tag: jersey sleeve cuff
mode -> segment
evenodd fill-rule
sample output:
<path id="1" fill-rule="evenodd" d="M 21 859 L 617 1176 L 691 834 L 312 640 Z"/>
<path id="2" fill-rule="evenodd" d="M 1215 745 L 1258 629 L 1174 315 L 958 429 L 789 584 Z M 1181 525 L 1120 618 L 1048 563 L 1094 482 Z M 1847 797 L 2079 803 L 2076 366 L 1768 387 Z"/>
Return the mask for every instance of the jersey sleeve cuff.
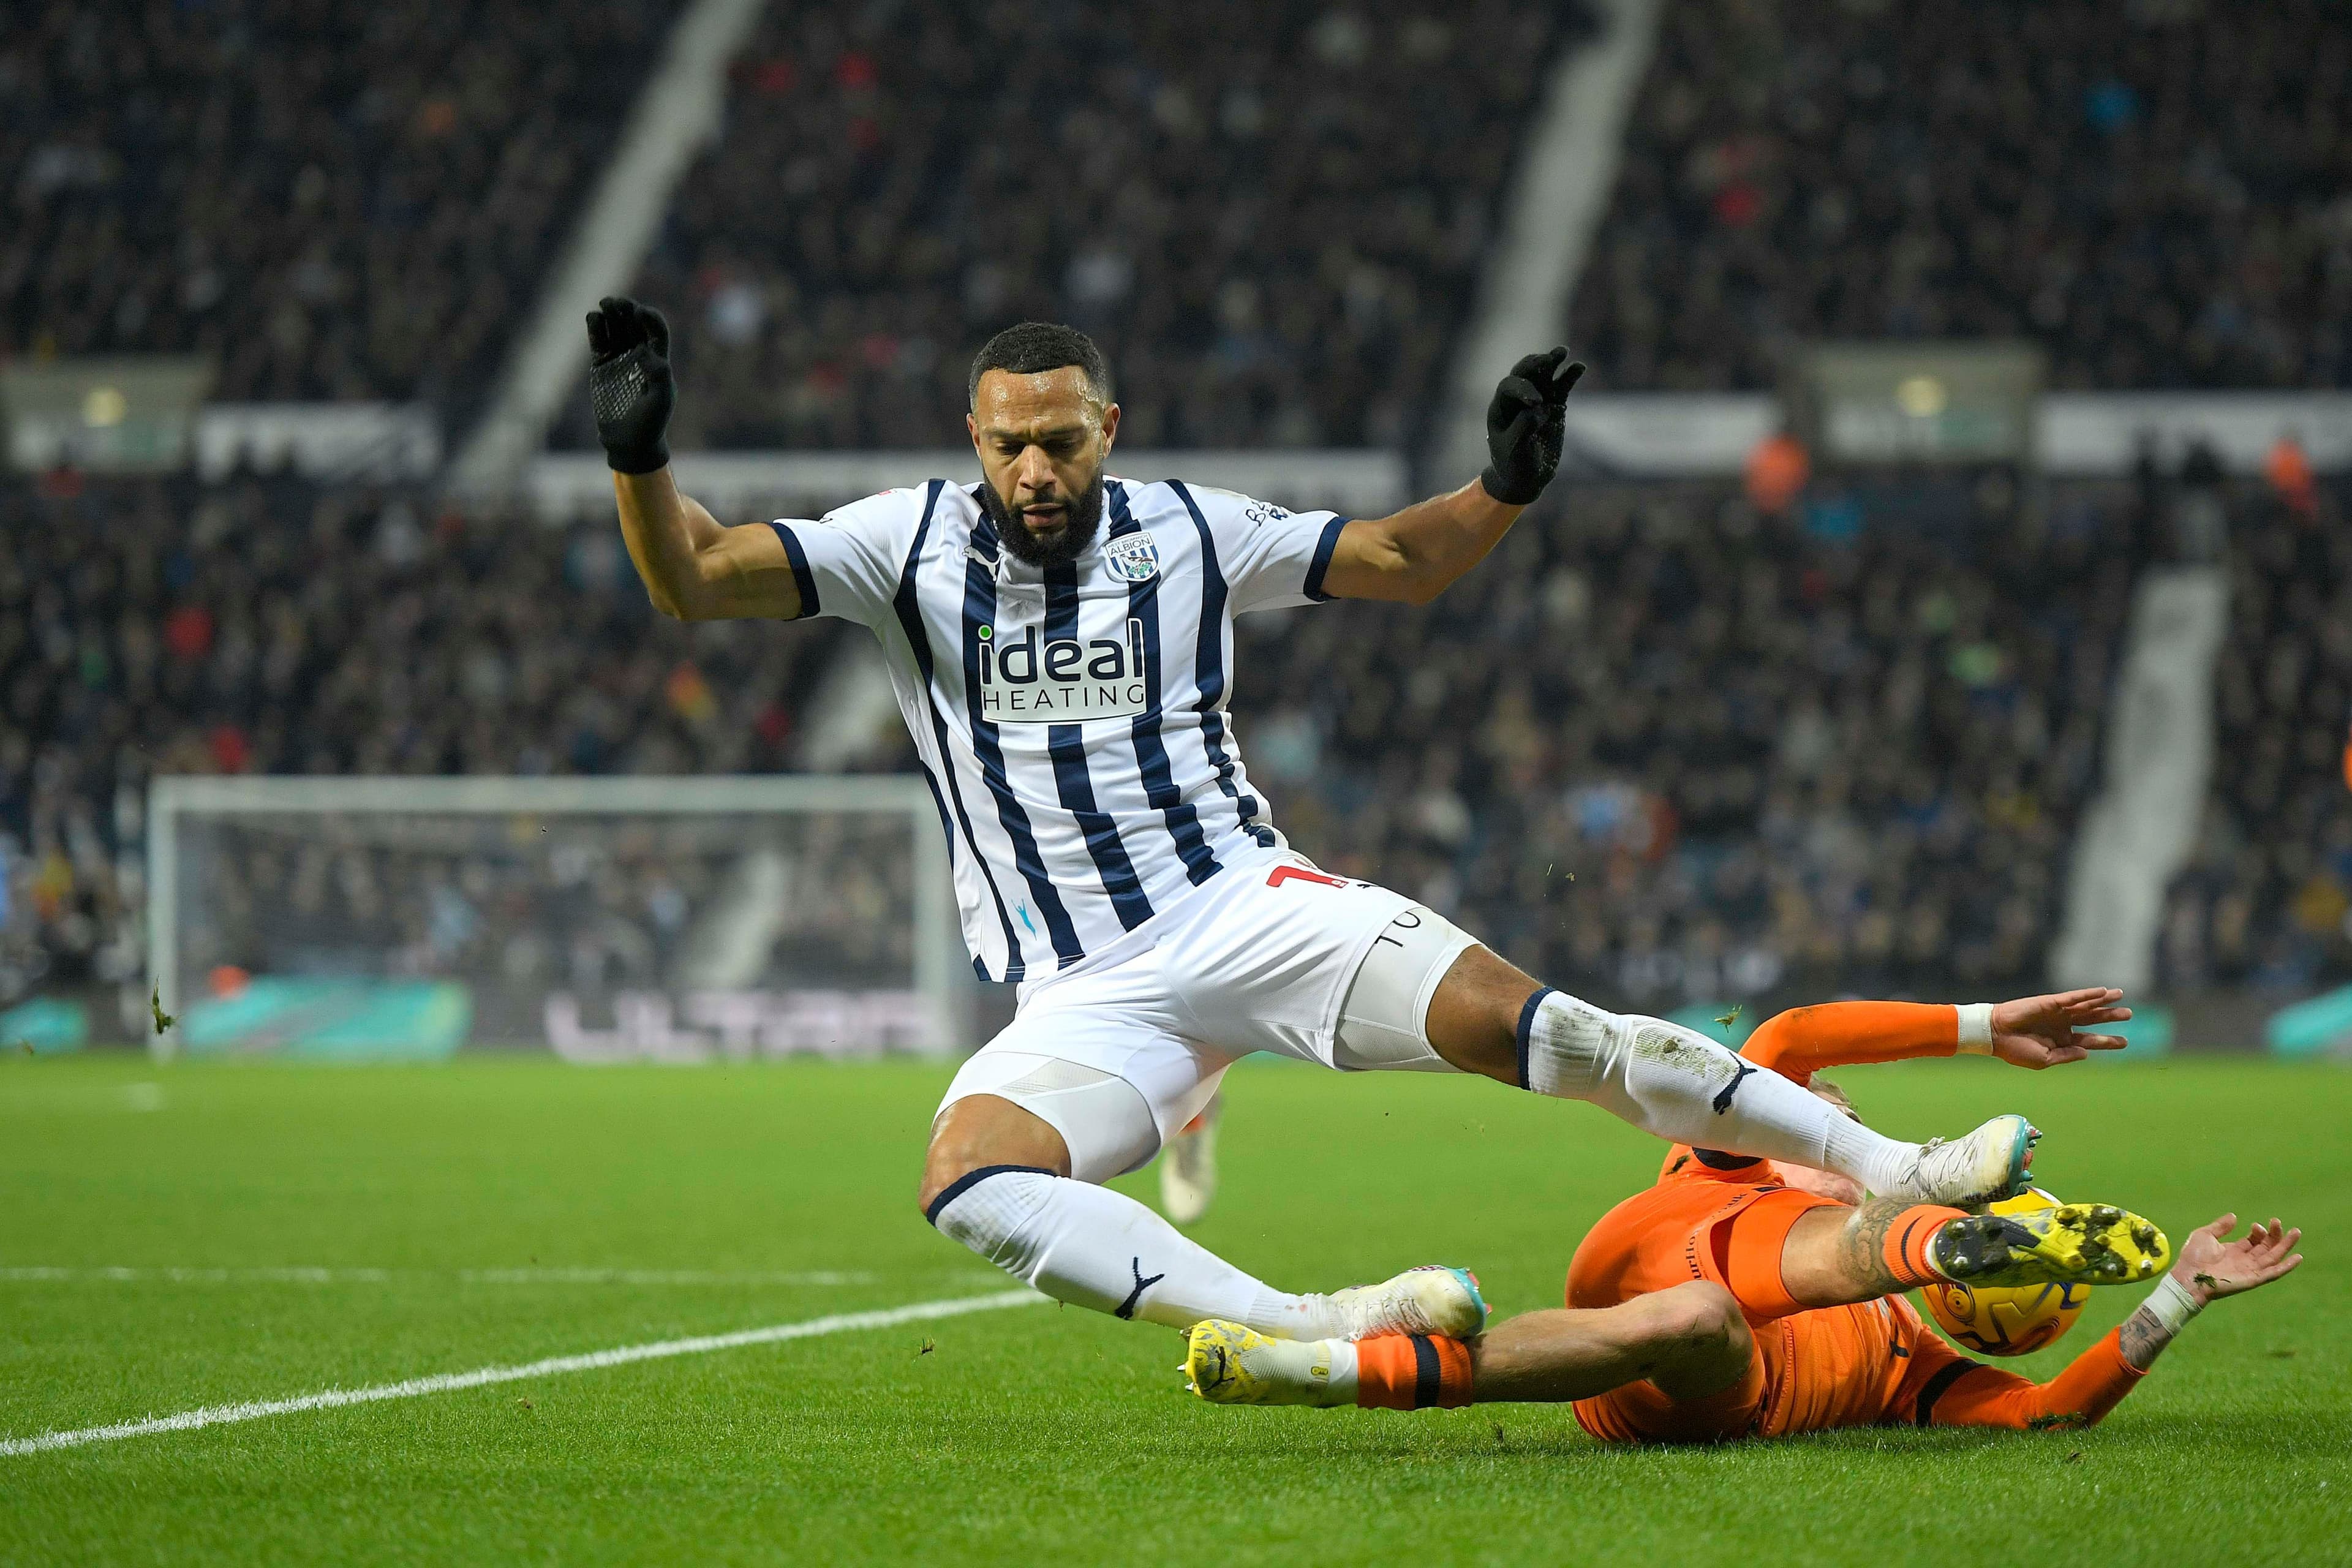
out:
<path id="1" fill-rule="evenodd" d="M 771 521 L 770 525 L 775 531 L 786 553 L 796 584 L 800 607 L 797 618 L 810 618 L 822 614 L 816 582 L 803 548 L 793 531 L 782 521 Z"/>
<path id="2" fill-rule="evenodd" d="M 1319 537 L 1304 581 L 1304 594 L 1309 600 L 1318 603 L 1329 602 L 1333 596 L 1323 590 L 1325 578 L 1341 533 L 1351 519 L 1335 515 L 1325 526 Z"/>

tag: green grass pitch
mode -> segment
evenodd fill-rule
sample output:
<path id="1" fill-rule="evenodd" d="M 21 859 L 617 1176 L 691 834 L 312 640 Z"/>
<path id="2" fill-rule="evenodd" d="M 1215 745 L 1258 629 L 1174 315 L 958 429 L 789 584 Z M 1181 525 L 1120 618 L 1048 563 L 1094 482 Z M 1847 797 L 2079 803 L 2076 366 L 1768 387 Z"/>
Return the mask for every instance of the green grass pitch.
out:
<path id="1" fill-rule="evenodd" d="M 2036 1436 L 1885 1429 L 1712 1450 L 1604 1450 L 1560 1408 L 1507 1406 L 1423 1414 L 1216 1410 L 1181 1392 L 1177 1336 L 1047 1304 L 0 1458 L 0 1562 L 626 1562 L 1917 1563 L 2352 1563 L 2352 1072 L 2194 1059 L 2025 1075 L 1980 1061 L 1855 1068 L 1840 1076 L 1874 1123 L 1902 1135 L 1959 1131 L 1996 1110 L 2026 1109 L 2047 1129 L 2039 1176 L 2061 1195 L 2130 1203 L 2179 1235 L 2226 1207 L 2302 1224 L 2309 1262 L 2291 1280 L 2208 1312 L 2103 1428 Z M 924 1226 L 910 1202 L 922 1135 L 947 1070 L 928 1063 L 581 1071 L 541 1059 L 474 1059 L 432 1069 L 172 1066 L 91 1057 L 0 1066 L 0 1438 L 985 1292 L 1004 1281 Z M 1277 1284 L 1324 1289 L 1439 1258 L 1476 1268 L 1500 1312 L 1553 1304 L 1581 1227 L 1654 1172 L 1660 1147 L 1595 1111 L 1465 1081 L 1246 1065 L 1230 1078 L 1224 1193 L 1202 1238 Z M 2137 1300 L 2136 1289 L 2104 1293 L 2062 1346 L 2016 1363 L 2044 1377 Z"/>

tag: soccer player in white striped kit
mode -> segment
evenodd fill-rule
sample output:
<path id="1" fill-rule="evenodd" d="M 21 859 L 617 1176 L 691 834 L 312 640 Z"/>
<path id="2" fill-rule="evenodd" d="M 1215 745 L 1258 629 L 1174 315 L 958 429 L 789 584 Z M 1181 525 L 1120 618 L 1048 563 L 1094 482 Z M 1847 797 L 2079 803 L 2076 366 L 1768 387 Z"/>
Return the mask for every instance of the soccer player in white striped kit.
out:
<path id="1" fill-rule="evenodd" d="M 588 319 L 593 401 L 631 555 L 657 608 L 678 618 L 845 616 L 877 636 L 950 845 L 964 932 L 980 976 L 1020 986 L 1015 1020 L 961 1067 L 934 1121 L 919 1200 L 931 1224 L 1057 1300 L 1180 1328 L 1216 1317 L 1285 1339 L 1476 1333 L 1486 1309 L 1465 1269 L 1429 1267 L 1330 1294 L 1278 1290 L 1211 1254 L 1147 1207 L 1099 1184 L 1141 1166 L 1209 1100 L 1231 1061 L 1257 1049 L 1339 1068 L 1472 1072 L 1544 1095 L 1589 1100 L 1668 1141 L 1838 1172 L 1885 1196 L 1975 1206 L 2020 1188 L 2034 1132 L 2021 1116 L 1999 1117 L 1957 1142 L 1906 1143 L 1877 1135 L 1784 1078 L 1754 1070 L 1706 1037 L 1654 1017 L 1615 1016 L 1536 983 L 1430 909 L 1381 887 L 1325 874 L 1286 846 L 1244 769 L 1228 718 L 1235 616 L 1349 596 L 1425 604 L 1490 552 L 1557 471 L 1566 399 L 1584 369 L 1561 349 L 1519 361 L 1487 411 L 1490 467 L 1462 489 L 1377 520 L 1299 512 L 1186 482 L 1127 482 L 1107 470 L 1120 416 L 1100 352 L 1073 328 L 1025 322 L 997 334 L 974 360 L 969 422 L 981 482 L 940 479 L 856 501 L 818 520 L 725 528 L 673 484 L 665 434 L 675 395 L 664 319 L 633 300 L 608 298 Z"/>

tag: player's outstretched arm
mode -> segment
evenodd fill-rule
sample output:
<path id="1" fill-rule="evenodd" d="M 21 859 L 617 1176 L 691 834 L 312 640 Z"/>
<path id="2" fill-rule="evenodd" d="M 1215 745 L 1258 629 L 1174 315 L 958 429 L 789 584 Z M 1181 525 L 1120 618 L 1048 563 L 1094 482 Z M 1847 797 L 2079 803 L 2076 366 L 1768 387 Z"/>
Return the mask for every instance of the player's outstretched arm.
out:
<path id="1" fill-rule="evenodd" d="M 660 312 L 627 299 L 607 298 L 586 319 L 592 353 L 590 384 L 598 432 L 613 470 L 616 500 L 625 542 L 653 603 L 663 614 L 685 620 L 758 616 L 795 618 L 801 610 L 797 581 L 775 531 L 765 527 L 727 528 L 675 486 L 665 434 L 675 400 L 675 385 L 667 358 L 668 328 Z"/>
<path id="2" fill-rule="evenodd" d="M 703 506 L 678 491 L 667 467 L 645 474 L 614 473 L 614 486 L 624 537 L 633 561 L 655 606 L 667 616 L 688 621 L 744 617 L 798 618 L 802 606 L 797 583 L 786 553 L 774 530 L 758 525 L 731 528 L 719 524 Z"/>
<path id="3" fill-rule="evenodd" d="M 2285 1228 L 2277 1218 L 2254 1224 L 2245 1237 L 2233 1242 L 2227 1239 L 2238 1224 L 2235 1214 L 2225 1214 L 2185 1237 L 2171 1271 L 2118 1331 L 2122 1356 L 2137 1370 L 2145 1372 L 2191 1317 L 2215 1300 L 2248 1291 L 2284 1277 L 2302 1263 L 2302 1255 L 2294 1251 L 2301 1237 L 2300 1228 Z"/>
<path id="4" fill-rule="evenodd" d="M 2211 1301 L 2272 1283 L 2298 1267 L 2303 1258 L 2294 1250 L 2301 1233 L 2275 1220 L 2256 1224 L 2242 1241 L 2226 1240 L 2237 1224 L 2235 1215 L 2225 1215 L 2186 1237 L 2172 1269 L 2129 1320 L 2083 1352 L 2053 1379 L 2038 1384 L 2011 1373 L 1954 1358 L 1943 1368 L 1915 1367 L 1915 1374 L 1927 1373 L 1918 1398 L 1929 1406 L 1915 1415 L 1921 1424 L 2038 1429 L 2095 1425 L 2123 1400 L 2189 1319 Z"/>
<path id="5" fill-rule="evenodd" d="M 1452 493 L 1417 503 L 1383 519 L 1355 519 L 1342 531 L 1324 578 L 1324 591 L 1335 596 L 1427 604 L 1486 555 L 1556 475 L 1561 454 L 1566 400 L 1587 368 L 1569 360 L 1565 347 L 1522 358 L 1497 387 L 1486 418 L 1490 463 L 1478 479 Z"/>
<path id="6" fill-rule="evenodd" d="M 1801 1082 L 1823 1068 L 1969 1052 L 1997 1057 L 2013 1065 L 2037 1069 L 2080 1060 L 2095 1050 L 2120 1049 L 2126 1042 L 2119 1036 L 2084 1031 L 2131 1018 L 2119 989 L 2097 987 L 1959 1008 L 1951 1005 L 1865 1001 L 1832 1003 L 1790 1009 L 1764 1022 L 1740 1049 L 1744 1058 Z"/>

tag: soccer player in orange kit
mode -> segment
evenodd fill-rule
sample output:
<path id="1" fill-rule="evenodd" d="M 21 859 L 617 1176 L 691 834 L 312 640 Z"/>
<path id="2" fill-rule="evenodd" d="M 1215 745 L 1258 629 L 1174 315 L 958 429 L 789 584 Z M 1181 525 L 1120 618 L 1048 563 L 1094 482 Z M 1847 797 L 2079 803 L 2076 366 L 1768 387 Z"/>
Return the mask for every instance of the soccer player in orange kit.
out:
<path id="1" fill-rule="evenodd" d="M 2044 1384 L 1962 1357 L 1928 1329 L 1901 1292 L 1942 1278 L 2003 1286 L 2052 1279 L 2116 1284 L 2152 1277 L 2168 1249 L 2151 1226 L 2104 1206 L 2065 1205 L 2075 1218 L 2036 1234 L 2012 1218 L 1869 1198 L 1835 1174 L 1679 1145 L 1667 1155 L 1656 1184 L 1615 1207 L 1587 1235 L 1570 1267 L 1566 1310 L 1523 1314 L 1473 1340 L 1394 1335 L 1357 1342 L 1276 1342 L 1227 1323 L 1204 1323 L 1192 1330 L 1186 1370 L 1196 1391 L 1215 1403 L 1338 1405 L 1402 1408 L 1514 1401 L 1573 1402 L 1580 1425 L 1604 1442 L 1712 1441 L 1888 1423 L 2038 1428 L 2094 1425 L 2125 1396 L 2188 1319 L 2212 1300 L 2270 1282 L 2297 1267 L 2299 1233 L 2271 1220 L 2232 1243 L 2233 1215 L 2190 1234 L 2174 1267 L 2136 1314 Z M 1746 1061 L 1806 1084 L 1843 1107 L 1843 1095 L 1813 1074 L 1823 1067 L 1976 1051 L 2034 1068 L 2073 1061 L 2123 1040 L 2076 1030 L 2128 1017 L 2117 991 L 2093 990 L 1962 1008 L 1864 1001 L 1792 1009 L 1762 1025 L 1740 1052 Z"/>

